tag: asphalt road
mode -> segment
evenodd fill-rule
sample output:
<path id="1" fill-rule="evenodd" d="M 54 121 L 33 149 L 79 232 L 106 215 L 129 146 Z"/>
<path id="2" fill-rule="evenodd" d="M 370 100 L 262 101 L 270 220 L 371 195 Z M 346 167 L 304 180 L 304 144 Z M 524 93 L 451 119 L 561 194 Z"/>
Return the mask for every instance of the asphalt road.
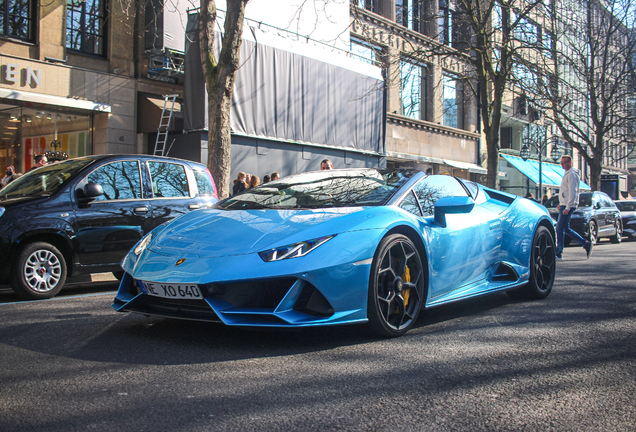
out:
<path id="1" fill-rule="evenodd" d="M 167 320 L 115 313 L 110 304 L 116 284 L 105 282 L 65 290 L 64 295 L 48 301 L 15 302 L 9 293 L 0 292 L 0 431 L 332 431 L 402 430 L 407 431 L 635 431 L 636 423 L 636 280 L 634 276 L 636 241 L 615 245 L 603 240 L 588 262 L 581 248 L 567 248 L 559 265 L 554 291 L 545 301 L 514 301 L 504 293 L 426 311 L 411 332 L 399 339 L 380 340 L 369 337 L 361 326 L 325 328 L 306 331 L 244 331 L 209 324 Z"/>

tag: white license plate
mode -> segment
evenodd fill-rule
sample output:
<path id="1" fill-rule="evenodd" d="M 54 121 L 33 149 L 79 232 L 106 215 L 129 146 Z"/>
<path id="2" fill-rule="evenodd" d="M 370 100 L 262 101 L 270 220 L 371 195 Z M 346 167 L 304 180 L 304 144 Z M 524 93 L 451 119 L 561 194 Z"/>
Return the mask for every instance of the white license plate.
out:
<path id="1" fill-rule="evenodd" d="M 166 298 L 193 299 L 202 299 L 203 297 L 197 284 L 180 284 L 162 283 L 142 281 L 148 295 Z"/>

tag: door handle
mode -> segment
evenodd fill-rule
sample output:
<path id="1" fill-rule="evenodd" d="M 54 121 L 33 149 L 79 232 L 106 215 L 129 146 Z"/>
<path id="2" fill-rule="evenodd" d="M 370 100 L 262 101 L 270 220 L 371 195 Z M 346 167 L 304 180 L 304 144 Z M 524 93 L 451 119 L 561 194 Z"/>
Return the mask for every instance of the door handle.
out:
<path id="1" fill-rule="evenodd" d="M 144 213 L 148 212 L 148 208 L 146 207 L 137 207 L 135 208 L 134 209 L 134 213 Z"/>
<path id="2" fill-rule="evenodd" d="M 198 204 L 191 204 L 187 207 L 191 210 L 194 210 L 199 209 L 202 207 Z"/>

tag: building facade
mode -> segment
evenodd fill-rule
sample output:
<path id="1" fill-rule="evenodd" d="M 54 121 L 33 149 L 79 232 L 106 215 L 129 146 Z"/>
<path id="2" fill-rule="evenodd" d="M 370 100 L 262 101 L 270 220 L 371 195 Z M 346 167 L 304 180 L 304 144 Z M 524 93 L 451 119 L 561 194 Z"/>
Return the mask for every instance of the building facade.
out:
<path id="1" fill-rule="evenodd" d="M 49 2 L 38 2 L 30 0 L 26 2 L 4 2 L 6 19 L 0 29 L 0 125 L 3 134 L 0 140 L 0 169 L 13 164 L 18 172 L 24 172 L 31 167 L 34 156 L 49 151 L 63 152 L 73 157 L 91 154 L 124 153 L 129 154 L 145 152 L 143 130 L 147 134 L 157 130 L 164 95 L 182 92 L 182 87 L 177 80 L 163 82 L 148 78 L 148 61 L 144 54 L 143 27 L 137 22 L 143 15 L 136 13 L 136 4 L 130 4 L 131 10 L 124 10 L 120 7 L 109 8 L 106 1 L 53 0 Z"/>

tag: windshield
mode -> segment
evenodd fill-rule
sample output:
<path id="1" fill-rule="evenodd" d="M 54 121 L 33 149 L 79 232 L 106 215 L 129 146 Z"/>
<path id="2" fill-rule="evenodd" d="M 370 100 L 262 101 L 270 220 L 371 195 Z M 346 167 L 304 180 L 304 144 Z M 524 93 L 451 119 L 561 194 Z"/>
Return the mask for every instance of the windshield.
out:
<path id="1" fill-rule="evenodd" d="M 0 191 L 0 198 L 6 199 L 7 198 L 25 196 L 49 196 L 55 193 L 71 178 L 84 167 L 94 162 L 93 158 L 78 158 L 61 162 L 53 163 L 28 172 L 24 175 L 9 184 Z"/>
<path id="2" fill-rule="evenodd" d="M 298 209 L 331 208 L 357 206 L 377 206 L 385 204 L 396 191 L 417 172 L 404 170 L 380 171 L 373 169 L 363 170 L 333 170 L 312 172 L 286 177 L 246 191 L 219 203 L 214 207 L 229 210 L 276 209 Z"/>
<path id="3" fill-rule="evenodd" d="M 631 212 L 636 211 L 636 202 L 632 201 L 630 202 L 615 202 L 616 205 L 620 211 L 629 212 Z"/>
<path id="4" fill-rule="evenodd" d="M 581 193 L 579 197 L 579 207 L 588 207 L 592 206 L 592 193 Z"/>

